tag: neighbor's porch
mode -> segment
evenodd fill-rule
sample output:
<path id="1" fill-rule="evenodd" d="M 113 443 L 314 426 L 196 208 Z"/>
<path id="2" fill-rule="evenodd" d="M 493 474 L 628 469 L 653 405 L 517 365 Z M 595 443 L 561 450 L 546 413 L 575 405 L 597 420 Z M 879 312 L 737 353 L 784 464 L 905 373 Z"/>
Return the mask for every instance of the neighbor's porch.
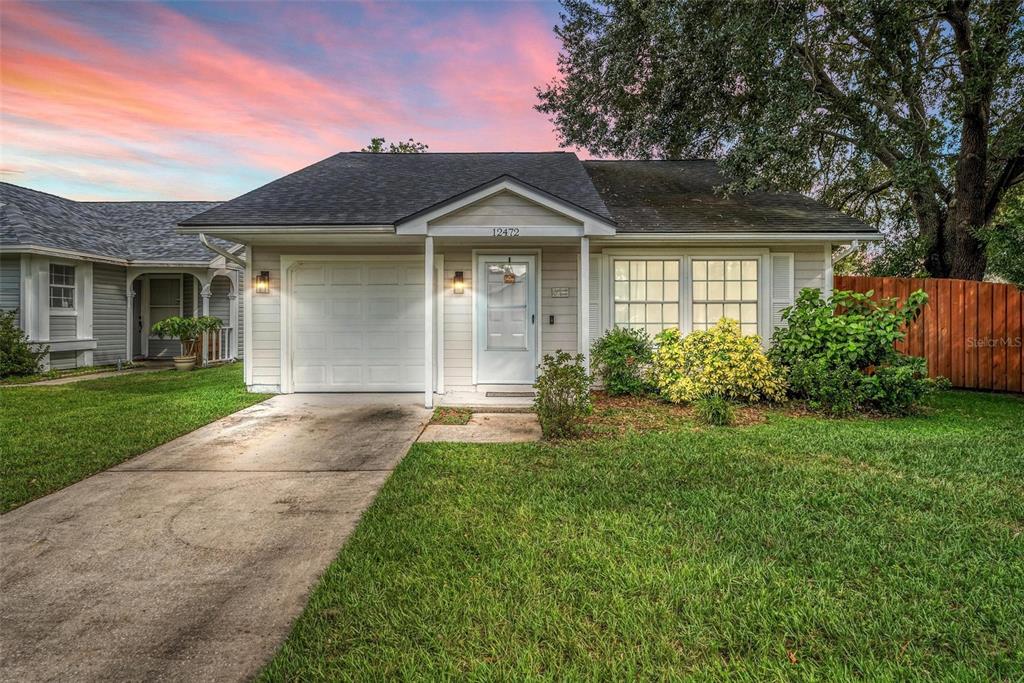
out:
<path id="1" fill-rule="evenodd" d="M 129 268 L 127 272 L 127 308 L 128 332 L 127 339 L 128 357 L 137 360 L 168 359 L 182 353 L 179 340 L 159 337 L 151 332 L 152 326 L 159 321 L 172 316 L 214 316 L 220 318 L 224 324 L 217 330 L 207 335 L 202 346 L 202 364 L 208 364 L 238 359 L 242 332 L 239 290 L 242 271 L 233 268 L 201 269 L 151 268 Z"/>

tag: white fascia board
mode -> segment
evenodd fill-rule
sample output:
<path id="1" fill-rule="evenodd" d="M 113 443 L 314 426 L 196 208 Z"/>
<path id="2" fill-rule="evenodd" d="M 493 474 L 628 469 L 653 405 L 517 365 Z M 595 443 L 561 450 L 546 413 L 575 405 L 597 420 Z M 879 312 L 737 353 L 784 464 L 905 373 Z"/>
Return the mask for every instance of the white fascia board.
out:
<path id="1" fill-rule="evenodd" d="M 743 242 L 780 243 L 803 242 L 823 242 L 844 243 L 856 240 L 865 241 L 879 241 L 883 237 L 878 233 L 796 233 L 792 232 L 726 233 L 655 233 L 619 233 L 606 241 L 615 243 L 632 242 L 712 242 L 728 243 Z"/>
<path id="2" fill-rule="evenodd" d="M 545 207 L 552 211 L 582 223 L 582 235 L 615 235 L 615 225 L 602 220 L 565 202 L 559 201 L 513 179 L 505 179 L 499 182 L 488 185 L 452 201 L 445 203 L 430 211 L 418 215 L 413 219 L 396 223 L 395 230 L 397 234 L 427 235 L 428 231 L 428 224 L 432 221 L 447 215 L 467 206 L 504 191 L 510 192 Z M 435 237 L 454 234 L 439 232 L 443 228 L 429 227 L 429 233 Z M 474 235 L 482 234 L 481 231 L 490 231 L 491 227 L 471 228 Z M 581 231 L 577 228 L 571 236 L 581 236 Z M 554 236 L 550 231 L 543 234 Z"/>
<path id="3" fill-rule="evenodd" d="M 120 265 L 127 265 L 128 261 L 122 258 L 99 255 L 91 253 L 65 249 L 31 245 L 19 246 L 4 247 L 4 253 L 24 253 L 78 260 L 99 262 Z"/>

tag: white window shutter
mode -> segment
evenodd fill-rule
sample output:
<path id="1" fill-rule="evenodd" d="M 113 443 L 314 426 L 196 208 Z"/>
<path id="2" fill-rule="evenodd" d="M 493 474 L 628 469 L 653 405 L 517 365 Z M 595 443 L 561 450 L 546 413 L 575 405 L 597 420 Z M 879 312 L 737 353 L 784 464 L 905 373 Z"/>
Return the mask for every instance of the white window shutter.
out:
<path id="1" fill-rule="evenodd" d="M 770 257 L 772 278 L 771 289 L 771 331 L 784 325 L 782 317 L 782 310 L 792 305 L 794 301 L 794 253 L 772 253 Z"/>
<path id="2" fill-rule="evenodd" d="M 599 255 L 592 255 L 590 259 L 589 284 L 589 337 L 591 345 L 604 333 L 604 327 L 602 319 L 602 313 L 605 308 L 602 297 L 602 284 L 603 258 Z"/>

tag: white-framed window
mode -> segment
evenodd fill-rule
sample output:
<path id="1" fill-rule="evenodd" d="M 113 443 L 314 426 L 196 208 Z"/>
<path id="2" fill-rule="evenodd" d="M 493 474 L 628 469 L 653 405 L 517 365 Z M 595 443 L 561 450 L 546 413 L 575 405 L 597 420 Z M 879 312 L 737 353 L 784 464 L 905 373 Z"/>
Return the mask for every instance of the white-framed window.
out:
<path id="1" fill-rule="evenodd" d="M 75 266 L 55 263 L 50 263 L 49 268 L 49 308 L 67 311 L 75 311 L 75 297 L 76 281 Z"/>
<path id="2" fill-rule="evenodd" d="M 149 323 L 150 327 L 160 321 L 169 317 L 182 315 L 182 280 L 178 277 L 173 278 L 150 278 L 149 283 L 149 296 L 150 318 Z"/>
<path id="3" fill-rule="evenodd" d="M 677 327 L 679 323 L 680 292 L 679 287 L 679 259 L 643 259 L 626 258 L 613 260 L 613 322 L 618 327 L 644 329 L 651 337 L 670 327 Z"/>
<path id="4" fill-rule="evenodd" d="M 694 330 L 706 329 L 714 325 L 723 317 L 737 320 L 744 335 L 754 335 L 758 334 L 759 312 L 758 290 L 759 264 L 758 258 L 694 258 L 691 263 L 692 269 L 692 326 Z"/>

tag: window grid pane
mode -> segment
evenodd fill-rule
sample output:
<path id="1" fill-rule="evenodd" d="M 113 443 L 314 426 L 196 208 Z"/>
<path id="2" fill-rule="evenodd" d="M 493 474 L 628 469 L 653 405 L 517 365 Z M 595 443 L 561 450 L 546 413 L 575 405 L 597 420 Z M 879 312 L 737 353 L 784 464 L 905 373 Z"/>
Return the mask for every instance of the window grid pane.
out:
<path id="1" fill-rule="evenodd" d="M 757 290 L 758 264 L 757 259 L 699 259 L 692 262 L 693 281 L 692 286 L 693 307 L 692 312 L 693 329 L 707 329 L 715 325 L 721 318 L 725 317 L 738 321 L 742 334 L 751 335 L 757 334 L 758 322 Z"/>
<path id="2" fill-rule="evenodd" d="M 652 336 L 667 328 L 678 325 L 679 309 L 679 263 L 677 259 L 624 259 L 613 262 L 614 290 L 614 322 L 616 326 L 642 329 Z"/>
<path id="3" fill-rule="evenodd" d="M 49 264 L 49 300 L 50 308 L 70 310 L 74 309 L 75 291 L 75 267 L 62 264 Z"/>

